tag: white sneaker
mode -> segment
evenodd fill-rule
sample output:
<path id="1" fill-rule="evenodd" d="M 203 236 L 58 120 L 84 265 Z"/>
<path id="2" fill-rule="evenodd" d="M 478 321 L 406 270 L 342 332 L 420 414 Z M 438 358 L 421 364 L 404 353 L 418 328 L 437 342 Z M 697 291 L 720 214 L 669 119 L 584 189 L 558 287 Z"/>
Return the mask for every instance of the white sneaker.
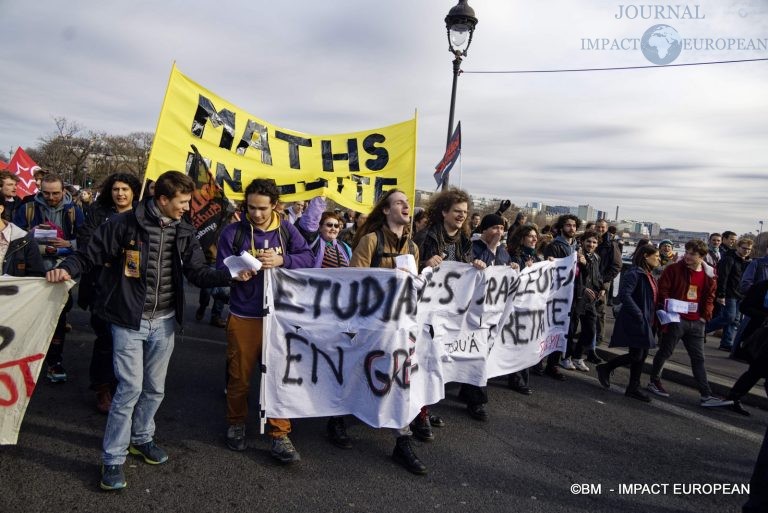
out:
<path id="1" fill-rule="evenodd" d="M 584 359 L 572 359 L 572 364 L 575 368 L 577 370 L 585 372 L 589 372 L 589 367 L 584 363 Z"/>
<path id="2" fill-rule="evenodd" d="M 733 404 L 733 400 L 727 400 L 712 396 L 704 396 L 706 397 L 701 397 L 700 404 L 703 407 L 717 407 L 728 406 Z"/>
<path id="3" fill-rule="evenodd" d="M 567 370 L 576 370 L 576 368 L 570 358 L 565 358 L 561 360 L 560 365 L 563 368 Z"/>

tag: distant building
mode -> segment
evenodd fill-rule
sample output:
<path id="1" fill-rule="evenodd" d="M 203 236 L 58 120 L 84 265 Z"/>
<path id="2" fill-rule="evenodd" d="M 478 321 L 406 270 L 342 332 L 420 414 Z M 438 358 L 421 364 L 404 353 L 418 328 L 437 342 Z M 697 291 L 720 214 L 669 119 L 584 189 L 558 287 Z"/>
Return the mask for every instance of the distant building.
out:
<path id="1" fill-rule="evenodd" d="M 593 222 L 597 220 L 596 214 L 596 210 L 590 205 L 579 205 L 577 208 L 577 212 L 576 214 L 579 218 L 588 222 Z"/>
<path id="2" fill-rule="evenodd" d="M 690 240 L 697 239 L 707 241 L 709 234 L 708 232 L 701 232 L 685 231 L 669 228 L 664 228 L 659 231 L 659 239 L 668 239 L 675 243 L 684 244 Z"/>
<path id="3" fill-rule="evenodd" d="M 546 206 L 545 212 L 549 214 L 558 216 L 571 213 L 571 207 L 565 206 Z"/>

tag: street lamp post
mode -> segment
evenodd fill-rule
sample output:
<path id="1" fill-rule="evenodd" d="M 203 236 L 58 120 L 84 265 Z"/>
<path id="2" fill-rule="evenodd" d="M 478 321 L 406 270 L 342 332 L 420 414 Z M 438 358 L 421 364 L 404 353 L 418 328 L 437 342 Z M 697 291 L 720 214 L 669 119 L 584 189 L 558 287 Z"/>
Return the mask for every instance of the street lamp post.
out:
<path id="1" fill-rule="evenodd" d="M 445 19 L 450 52 L 454 55 L 453 66 L 453 78 L 446 145 L 446 149 L 452 137 L 454 116 L 457 80 L 461 70 L 462 57 L 466 57 L 478 20 L 473 9 L 467 4 L 467 0 L 459 0 L 458 4 L 451 8 Z M 442 190 L 448 188 L 448 175 L 443 177 Z"/>
<path id="2" fill-rule="evenodd" d="M 759 225 L 758 236 L 759 237 L 762 232 L 763 225 L 763 221 L 761 219 L 759 222 L 758 220 Z"/>

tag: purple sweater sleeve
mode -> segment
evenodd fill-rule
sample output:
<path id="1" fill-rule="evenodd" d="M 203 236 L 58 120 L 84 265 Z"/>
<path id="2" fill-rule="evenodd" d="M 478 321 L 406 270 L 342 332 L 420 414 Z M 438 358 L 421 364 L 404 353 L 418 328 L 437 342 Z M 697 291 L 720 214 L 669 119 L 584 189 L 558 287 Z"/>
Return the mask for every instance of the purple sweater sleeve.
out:
<path id="1" fill-rule="evenodd" d="M 287 269 L 310 268 L 313 266 L 314 256 L 306 241 L 297 228 L 287 221 L 282 221 L 284 229 L 290 234 L 290 244 L 286 255 L 283 255 L 284 262 L 283 267 Z"/>
<path id="2" fill-rule="evenodd" d="M 316 233 L 319 229 L 319 222 L 323 213 L 327 207 L 326 198 L 318 196 L 311 200 L 306 210 L 298 222 L 301 229 L 308 233 Z"/>

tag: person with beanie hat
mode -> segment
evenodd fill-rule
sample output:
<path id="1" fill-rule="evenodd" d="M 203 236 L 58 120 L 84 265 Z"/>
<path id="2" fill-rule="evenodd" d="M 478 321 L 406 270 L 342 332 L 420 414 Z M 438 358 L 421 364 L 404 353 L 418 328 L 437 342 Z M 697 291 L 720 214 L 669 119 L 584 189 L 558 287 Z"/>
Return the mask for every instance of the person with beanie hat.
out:
<path id="1" fill-rule="evenodd" d="M 658 246 L 660 254 L 660 266 L 654 269 L 654 277 L 658 279 L 665 268 L 678 260 L 678 255 L 673 250 L 673 244 L 671 240 L 665 239 L 660 242 Z"/>
<path id="2" fill-rule="evenodd" d="M 483 217 L 479 226 L 479 232 L 482 233 L 486 230 L 492 227 L 500 225 L 503 227 L 504 225 L 504 219 L 500 215 L 494 214 L 488 214 Z"/>

